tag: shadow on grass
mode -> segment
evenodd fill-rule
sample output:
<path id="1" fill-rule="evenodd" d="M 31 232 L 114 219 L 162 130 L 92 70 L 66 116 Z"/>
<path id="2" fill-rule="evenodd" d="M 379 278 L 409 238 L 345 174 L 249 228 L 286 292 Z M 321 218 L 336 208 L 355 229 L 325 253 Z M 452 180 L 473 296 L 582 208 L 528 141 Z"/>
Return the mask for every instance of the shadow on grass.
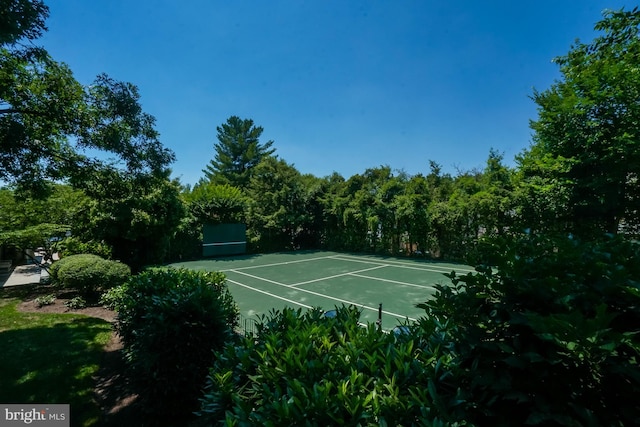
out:
<path id="1" fill-rule="evenodd" d="M 84 317 L 74 317 L 62 318 L 50 316 L 37 319 L 30 318 L 36 323 L 45 322 L 51 323 L 30 327 L 24 325 L 0 332 L 0 401 L 6 403 L 66 403 L 71 405 L 71 425 L 95 426 L 100 417 L 100 409 L 94 398 L 94 377 L 101 362 L 105 342 L 111 334 L 111 327 L 109 323 L 99 319 Z"/>
<path id="2" fill-rule="evenodd" d="M 100 370 L 97 373 L 96 394 L 96 398 L 103 409 L 103 416 L 99 426 L 104 427 L 118 427 L 130 425 L 143 426 L 147 424 L 143 415 L 143 410 L 137 400 L 137 396 L 132 391 L 126 373 L 127 367 L 123 357 L 122 350 L 118 349 L 109 349 L 103 353 Z"/>
<path id="3" fill-rule="evenodd" d="M 53 286 L 48 284 L 29 284 L 25 285 L 8 287 L 0 287 L 0 299 L 10 299 L 17 298 L 22 300 L 46 294 L 51 293 L 55 290 Z M 2 279 L 0 279 L 0 283 L 2 283 Z"/>
<path id="4" fill-rule="evenodd" d="M 127 377 L 127 367 L 123 357 L 122 350 L 109 350 L 104 353 L 101 368 L 97 374 L 96 397 L 103 410 L 103 415 L 101 421 L 97 426 L 102 427 L 119 427 L 126 426 L 151 427 L 169 427 L 193 425 L 196 416 L 173 416 L 169 414 L 157 415 L 146 411 L 139 399 L 133 392 Z"/>

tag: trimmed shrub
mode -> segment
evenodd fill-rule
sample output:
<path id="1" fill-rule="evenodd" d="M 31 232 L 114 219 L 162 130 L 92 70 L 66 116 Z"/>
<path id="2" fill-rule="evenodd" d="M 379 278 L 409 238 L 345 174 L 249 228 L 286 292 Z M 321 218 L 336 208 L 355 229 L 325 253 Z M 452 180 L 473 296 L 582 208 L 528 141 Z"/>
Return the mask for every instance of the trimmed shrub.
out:
<path id="1" fill-rule="evenodd" d="M 320 310 L 301 311 L 288 308 L 273 312 L 259 322 L 257 336 L 244 338 L 240 344 L 229 344 L 218 355 L 210 372 L 198 415 L 203 425 L 305 425 L 314 426 L 337 425 L 447 425 L 437 418 L 455 401 L 444 401 L 439 397 L 437 387 L 440 378 L 447 378 L 447 360 L 428 348 L 417 348 L 411 333 L 398 335 L 381 333 L 374 324 L 364 328 L 358 324 L 359 311 L 352 307 L 339 307 L 336 317 L 326 318 Z"/>
<path id="2" fill-rule="evenodd" d="M 122 284 L 130 277 L 131 273 L 130 268 L 126 265 L 116 261 L 106 260 L 96 255 L 88 254 L 82 254 L 65 257 L 51 265 L 50 271 L 50 275 L 53 285 L 77 291 L 84 295 L 88 295 L 114 287 Z"/>
<path id="3" fill-rule="evenodd" d="M 153 416 L 185 417 L 198 407 L 198 399 L 205 381 L 208 369 L 213 362 L 214 350 L 221 349 L 225 343 L 232 339 L 237 322 L 238 310 L 226 286 L 224 273 L 200 272 L 183 269 L 151 269 L 131 278 L 127 283 L 111 290 L 103 296 L 103 302 L 118 311 L 115 327 L 122 340 L 131 383 L 141 400 L 141 406 Z"/>

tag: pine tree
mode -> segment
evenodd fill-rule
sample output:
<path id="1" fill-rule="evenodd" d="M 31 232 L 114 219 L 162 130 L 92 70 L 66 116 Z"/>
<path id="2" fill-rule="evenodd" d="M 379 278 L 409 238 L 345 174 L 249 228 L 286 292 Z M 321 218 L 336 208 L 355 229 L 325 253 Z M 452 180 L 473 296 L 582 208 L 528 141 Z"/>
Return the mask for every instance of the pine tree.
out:
<path id="1" fill-rule="evenodd" d="M 231 116 L 225 123 L 217 127 L 217 137 L 218 141 L 214 146 L 216 153 L 215 157 L 203 171 L 207 179 L 217 184 L 227 184 L 244 189 L 249 183 L 252 169 L 264 158 L 273 154 L 276 150 L 271 148 L 273 141 L 269 141 L 264 144 L 260 143 L 259 139 L 263 131 L 262 127 L 254 125 L 253 119 L 242 119 L 236 116 Z"/>

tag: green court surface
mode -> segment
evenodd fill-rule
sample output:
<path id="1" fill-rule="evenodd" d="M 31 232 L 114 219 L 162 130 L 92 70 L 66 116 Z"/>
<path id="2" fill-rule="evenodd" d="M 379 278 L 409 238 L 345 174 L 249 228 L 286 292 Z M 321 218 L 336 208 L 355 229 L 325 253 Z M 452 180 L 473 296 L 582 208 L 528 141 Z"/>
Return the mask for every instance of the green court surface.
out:
<path id="1" fill-rule="evenodd" d="M 424 261 L 415 259 L 346 254 L 333 252 L 303 251 L 299 252 L 241 256 L 176 263 L 171 266 L 208 271 L 223 271 L 227 277 L 228 286 L 244 318 L 255 318 L 272 310 L 285 307 L 304 308 L 320 307 L 325 310 L 331 310 L 337 306 L 353 304 L 361 308 L 361 322 L 375 322 L 378 318 L 379 305 L 382 304 L 382 328 L 388 330 L 408 319 L 413 320 L 424 314 L 415 304 L 428 300 L 435 291 L 434 284 L 446 284 L 450 281 L 442 274 L 454 271 L 460 274 L 474 272 L 473 268 L 463 265 Z"/>

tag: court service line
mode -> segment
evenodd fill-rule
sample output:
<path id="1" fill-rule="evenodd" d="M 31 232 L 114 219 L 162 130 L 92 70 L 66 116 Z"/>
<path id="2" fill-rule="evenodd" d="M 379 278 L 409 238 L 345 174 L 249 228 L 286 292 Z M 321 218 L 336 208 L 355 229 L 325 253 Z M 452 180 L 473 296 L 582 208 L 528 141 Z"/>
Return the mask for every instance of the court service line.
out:
<path id="1" fill-rule="evenodd" d="M 258 265 L 252 266 L 232 268 L 220 270 L 218 270 L 222 272 L 229 271 L 235 271 L 239 270 L 252 269 L 264 267 L 276 266 L 285 265 L 304 262 L 311 261 L 334 258 L 331 256 L 323 256 L 325 257 L 320 257 L 304 259 L 302 260 L 288 261 L 276 263 Z"/>
<path id="2" fill-rule="evenodd" d="M 241 283 L 230 279 L 226 280 L 232 283 L 244 287 L 250 290 L 265 294 L 269 296 L 289 302 L 303 307 L 309 309 L 313 309 L 313 307 L 311 306 L 287 299 L 288 298 L 281 297 L 270 293 Z M 358 322 L 358 326 L 359 325 L 367 328 L 368 324 L 362 322 Z M 387 331 L 389 330 L 384 330 Z"/>
<path id="3" fill-rule="evenodd" d="M 378 266 L 352 272 L 348 272 L 320 278 L 288 285 L 288 286 L 293 287 L 306 284 L 322 281 L 345 276 L 357 273 L 360 273 L 377 269 L 389 266 L 387 265 L 378 265 Z"/>
<path id="4" fill-rule="evenodd" d="M 444 269 L 446 273 L 453 270 L 457 271 L 468 272 L 474 272 L 477 270 L 470 268 L 457 268 L 441 266 L 434 264 L 430 264 L 428 268 L 435 268 Z M 377 261 L 379 262 L 383 262 L 387 264 L 397 264 L 400 266 L 405 266 L 409 268 L 420 269 L 422 268 L 414 266 L 418 263 L 411 263 L 403 261 L 385 260 L 383 261 Z M 344 260 L 360 260 L 362 257 L 356 257 L 342 254 L 334 255 L 334 258 L 338 258 Z"/>
<path id="5" fill-rule="evenodd" d="M 355 276 L 368 279 L 381 281 L 386 282 L 403 285 L 421 288 L 426 289 L 431 289 L 436 290 L 436 288 L 432 286 L 426 285 L 421 285 L 404 282 L 388 279 L 374 277 L 358 274 L 355 272 L 353 273 L 348 273 L 350 274 L 354 276 Z"/>
<path id="6" fill-rule="evenodd" d="M 241 283 L 227 278 L 227 282 L 228 281 L 236 285 L 244 287 L 253 291 L 255 291 L 287 302 L 301 306 L 308 309 L 312 309 L 314 307 L 298 302 L 267 292 Z"/>
<path id="7" fill-rule="evenodd" d="M 430 266 L 430 268 L 423 268 L 410 265 L 408 263 L 404 263 L 396 261 L 385 261 L 384 263 L 381 261 L 367 261 L 342 255 L 337 255 L 332 257 L 334 259 L 345 261 L 357 262 L 369 264 L 375 264 L 379 265 L 382 264 L 395 267 L 402 268 L 424 271 L 443 273 L 448 273 L 452 271 L 471 272 L 475 272 L 475 270 L 466 269 L 460 268 L 452 268 L 436 266 Z M 433 268 L 448 269 L 446 270 L 434 270 Z"/>
<path id="8" fill-rule="evenodd" d="M 312 291 L 302 288 L 292 288 L 298 291 L 303 292 L 322 297 L 328 299 L 334 300 L 342 303 L 352 305 L 376 312 L 380 309 L 371 307 L 361 304 L 338 298 Z M 269 279 L 263 278 L 256 276 L 243 272 L 234 270 L 230 270 L 230 271 L 253 278 L 259 280 L 274 284 L 280 286 L 291 289 L 290 285 L 283 284 Z M 411 320 L 412 321 L 417 321 L 417 319 L 412 318 L 399 314 L 383 310 L 381 312 L 398 318 Z"/>

